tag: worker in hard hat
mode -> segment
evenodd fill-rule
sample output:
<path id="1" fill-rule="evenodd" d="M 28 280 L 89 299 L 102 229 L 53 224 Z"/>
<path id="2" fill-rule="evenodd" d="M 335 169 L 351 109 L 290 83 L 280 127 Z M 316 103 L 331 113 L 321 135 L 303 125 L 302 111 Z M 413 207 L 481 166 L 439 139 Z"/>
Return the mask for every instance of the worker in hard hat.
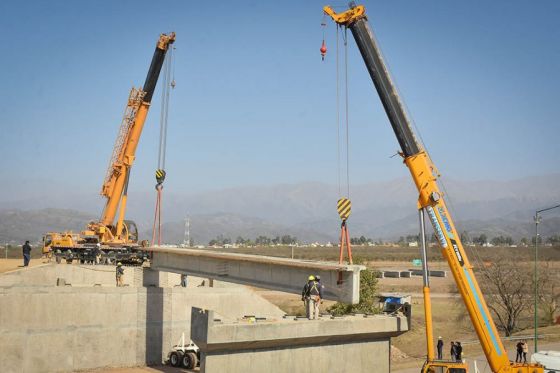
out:
<path id="1" fill-rule="evenodd" d="M 316 278 L 312 275 L 308 276 L 308 280 L 304 286 L 302 292 L 302 298 L 301 298 L 304 303 L 304 305 L 306 313 L 306 318 L 310 319 L 309 297 L 310 299 L 309 291 L 315 279 Z"/>
<path id="2" fill-rule="evenodd" d="M 95 255 L 95 259 L 93 263 L 93 264 L 97 265 L 100 264 L 101 260 L 102 253 L 101 248 L 101 244 L 97 242 L 94 253 Z"/>
<path id="3" fill-rule="evenodd" d="M 121 287 L 124 286 L 123 279 L 124 273 L 124 269 L 121 262 L 118 262 L 116 269 L 116 285 L 117 287 Z"/>
<path id="4" fill-rule="evenodd" d="M 321 303 L 323 295 L 323 290 L 320 282 L 316 281 L 316 276 L 310 275 L 306 284 L 302 292 L 302 298 L 306 303 L 306 315 L 309 320 L 314 319 L 318 319 L 319 315 L 319 304 Z"/>
<path id="5" fill-rule="evenodd" d="M 324 285 L 322 284 L 320 275 L 314 275 L 315 279 L 319 286 L 321 290 L 321 294 L 323 289 L 324 289 Z"/>

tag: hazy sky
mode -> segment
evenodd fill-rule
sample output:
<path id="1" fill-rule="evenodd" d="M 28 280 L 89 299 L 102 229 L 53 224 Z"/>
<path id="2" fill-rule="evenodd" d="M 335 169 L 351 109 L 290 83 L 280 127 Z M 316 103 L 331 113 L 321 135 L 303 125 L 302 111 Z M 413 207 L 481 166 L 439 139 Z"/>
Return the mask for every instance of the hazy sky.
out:
<path id="1" fill-rule="evenodd" d="M 0 69 L 3 95 L 0 101 L 0 167 L 5 180 L 0 187 L 1 201 L 41 194 L 55 188 L 96 193 L 101 185 L 130 86 L 142 86 L 159 32 L 177 32 L 175 77 L 177 84 L 170 103 L 166 188 L 188 191 L 251 184 L 295 183 L 312 180 L 336 183 L 335 71 L 335 28 L 330 21 L 326 30 L 329 52 L 325 61 L 320 61 L 322 1 L 245 2 L 129 1 L 5 1 L 0 3 L 0 41 L 3 47 Z M 460 179 L 508 179 L 559 171 L 560 107 L 560 2 L 554 0 L 534 2 L 524 1 L 365 1 L 370 22 L 402 95 L 441 174 Z M 349 60 L 351 179 L 354 184 L 408 175 L 399 158 L 390 158 L 399 147 L 355 44 L 350 36 Z M 153 188 L 156 165 L 161 85 L 157 87 L 137 156 L 130 187 L 135 190 Z"/>

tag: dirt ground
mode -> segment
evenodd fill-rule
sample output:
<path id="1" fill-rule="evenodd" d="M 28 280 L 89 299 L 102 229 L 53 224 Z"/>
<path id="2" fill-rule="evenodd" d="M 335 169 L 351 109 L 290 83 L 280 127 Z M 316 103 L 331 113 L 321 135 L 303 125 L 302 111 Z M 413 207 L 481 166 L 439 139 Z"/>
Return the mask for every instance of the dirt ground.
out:
<path id="1" fill-rule="evenodd" d="M 23 268 L 23 259 L 0 259 L 0 273 L 3 273 Z M 47 262 L 42 259 L 31 259 L 29 266 L 32 267 L 41 265 Z"/>
<path id="2" fill-rule="evenodd" d="M 176 368 L 171 366 L 167 366 L 144 367 L 117 368 L 110 368 L 91 370 L 82 371 L 82 372 L 93 373 L 188 373 L 199 372 L 199 368 L 192 370 L 181 368 Z"/>
<path id="3" fill-rule="evenodd" d="M 468 318 L 465 307 L 456 291 L 456 286 L 452 276 L 449 272 L 446 278 L 430 278 L 432 297 L 434 332 L 434 337 L 442 336 L 445 342 L 444 357 L 449 356 L 448 347 L 450 341 L 460 341 L 463 345 L 464 356 L 468 359 L 476 359 L 480 369 L 485 363 L 485 358 Z M 412 326 L 410 331 L 392 340 L 394 348 L 392 355 L 392 371 L 406 373 L 417 372 L 422 365 L 426 352 L 424 309 L 422 294 L 422 279 L 420 275 L 409 278 L 387 278 L 379 279 L 378 286 L 379 292 L 398 292 L 412 295 Z M 254 289 L 257 293 L 276 305 L 289 314 L 304 315 L 304 308 L 299 295 L 261 289 Z M 545 337 L 539 341 L 539 349 L 551 346 L 560 348 L 560 325 L 539 329 L 539 334 Z M 368 266 L 380 270 L 398 269 L 403 270 L 411 268 L 410 263 L 403 261 L 388 261 L 380 263 L 367 263 Z M 430 269 L 447 269 L 447 264 L 443 262 L 434 262 L 430 264 Z M 515 341 L 503 341 L 508 352 L 514 351 Z M 526 329 L 514 335 L 521 336 L 529 336 L 533 334 L 533 329 Z M 333 302 L 325 301 L 320 310 L 325 311 Z M 532 341 L 528 340 L 531 349 Z"/>

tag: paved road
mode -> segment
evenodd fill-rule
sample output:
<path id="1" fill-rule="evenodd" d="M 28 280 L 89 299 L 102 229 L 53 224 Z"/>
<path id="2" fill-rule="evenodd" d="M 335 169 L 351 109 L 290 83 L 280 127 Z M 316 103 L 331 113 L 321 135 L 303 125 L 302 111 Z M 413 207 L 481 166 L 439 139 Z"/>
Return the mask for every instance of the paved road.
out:
<path id="1" fill-rule="evenodd" d="M 484 356 L 480 356 L 474 359 L 467 359 L 469 366 L 469 372 L 475 372 L 474 367 L 474 360 L 476 360 L 477 367 L 480 373 L 491 373 L 490 367 L 488 365 Z M 543 351 L 550 350 L 560 351 L 560 342 L 556 342 L 558 343 L 554 343 L 539 345 L 540 346 L 539 350 Z M 395 370 L 391 373 L 420 373 L 421 364 L 419 364 L 418 367 Z M 508 353 L 510 360 L 515 360 L 516 351 L 510 349 Z M 530 357 L 531 353 L 528 353 L 528 361 L 530 361 Z"/>

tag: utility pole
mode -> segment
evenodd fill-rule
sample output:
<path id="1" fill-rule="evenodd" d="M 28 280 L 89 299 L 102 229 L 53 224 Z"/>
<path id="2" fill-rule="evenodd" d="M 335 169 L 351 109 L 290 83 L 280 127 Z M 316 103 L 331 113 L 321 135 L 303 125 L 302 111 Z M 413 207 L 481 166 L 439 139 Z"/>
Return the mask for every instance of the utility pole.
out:
<path id="1" fill-rule="evenodd" d="M 554 206 L 542 209 L 536 211 L 534 218 L 535 226 L 535 239 L 534 262 L 534 352 L 537 353 L 538 351 L 538 273 L 537 269 L 538 253 L 538 239 L 539 241 L 538 225 L 542 219 L 539 214 L 543 212 L 558 208 L 560 208 L 560 204 Z"/>
<path id="2" fill-rule="evenodd" d="M 539 211 L 537 211 L 534 217 L 535 227 L 535 237 L 534 260 L 534 352 L 537 353 L 538 349 L 538 287 L 538 273 L 537 269 L 538 253 L 538 240 L 539 236 L 538 231 L 538 225 L 542 218 L 539 215 Z"/>
<path id="3" fill-rule="evenodd" d="M 184 240 L 183 245 L 187 247 L 191 247 L 190 234 L 190 218 L 187 214 L 187 217 L 185 221 L 185 227 Z"/>

